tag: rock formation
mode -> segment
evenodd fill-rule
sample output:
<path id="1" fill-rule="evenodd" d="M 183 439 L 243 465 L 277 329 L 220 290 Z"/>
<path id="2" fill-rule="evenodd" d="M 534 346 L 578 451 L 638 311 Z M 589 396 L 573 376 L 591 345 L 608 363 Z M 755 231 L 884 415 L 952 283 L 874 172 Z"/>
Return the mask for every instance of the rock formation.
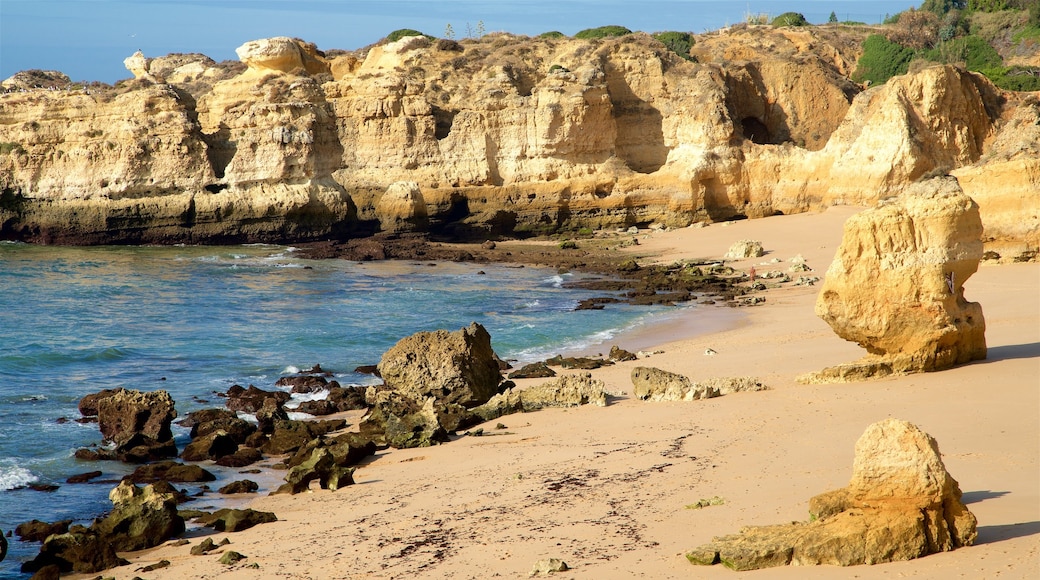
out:
<path id="1" fill-rule="evenodd" d="M 121 389 L 107 390 L 84 397 L 78 406 L 85 416 L 97 416 L 99 428 L 104 439 L 115 444 L 114 457 L 127 462 L 138 462 L 173 456 L 177 453 L 171 429 L 172 420 L 177 416 L 172 397 L 165 391 L 143 392 Z"/>
<path id="2" fill-rule="evenodd" d="M 156 546 L 185 531 L 184 520 L 178 515 L 176 500 L 172 494 L 158 492 L 151 485 L 140 488 L 125 480 L 108 494 L 114 506 L 111 513 L 104 518 L 95 521 L 89 528 L 75 526 L 65 533 L 48 536 L 37 557 L 22 566 L 22 572 L 35 572 L 47 566 L 55 565 L 62 572 L 92 573 L 128 563 L 116 555 L 117 551 L 140 550 Z"/>
<path id="3" fill-rule="evenodd" d="M 694 382 L 685 376 L 651 367 L 635 367 L 632 371 L 633 394 L 637 399 L 655 401 L 688 401 L 712 398 L 736 392 L 765 390 L 769 388 L 753 377 L 715 378 Z"/>
<path id="4" fill-rule="evenodd" d="M 420 332 L 400 340 L 383 355 L 378 366 L 379 373 L 388 387 L 419 401 L 433 396 L 438 404 L 453 403 L 471 407 L 482 404 L 496 394 L 501 377 L 498 360 L 491 346 L 491 337 L 482 325 L 475 323 L 456 332 L 443 331 Z"/>
<path id="5" fill-rule="evenodd" d="M 852 479 L 847 487 L 816 496 L 810 502 L 811 522 L 746 528 L 738 534 L 715 538 L 711 543 L 692 550 L 686 557 L 694 564 L 708 565 L 721 563 L 735 570 L 749 570 L 782 565 L 861 565 L 913 559 L 973 544 L 977 534 L 975 518 L 962 502 L 959 485 L 946 470 L 934 439 L 910 423 L 895 419 L 889 419 L 870 425 L 856 443 Z"/>
<path id="6" fill-rule="evenodd" d="M 414 182 L 397 182 L 392 184 L 376 203 L 375 212 L 383 231 L 394 233 L 426 230 L 428 216 L 426 204 L 418 184 Z"/>
<path id="7" fill-rule="evenodd" d="M 474 414 L 487 421 L 509 414 L 520 412 L 529 412 L 551 407 L 572 407 L 589 404 L 606 407 L 609 396 L 606 392 L 604 383 L 587 373 L 565 375 L 545 383 L 523 389 L 511 388 L 497 395 L 484 404 L 472 410 Z"/>
<path id="8" fill-rule="evenodd" d="M 842 338 L 859 343 L 870 354 L 861 361 L 828 369 L 804 378 L 808 381 L 851 380 L 893 373 L 935 371 L 986 357 L 985 323 L 980 305 L 964 299 L 964 283 L 977 270 L 982 254 L 982 226 L 977 205 L 962 192 L 955 177 L 926 180 L 910 187 L 905 194 L 852 217 L 846 222 L 842 242 L 830 267 L 816 304 L 816 311 Z"/>
<path id="9" fill-rule="evenodd" d="M 719 220 L 815 210 L 837 203 L 873 204 L 929 172 L 956 171 L 977 191 L 987 239 L 1011 243 L 1014 252 L 1035 251 L 1040 229 L 1034 219 L 1008 220 L 1009 212 L 1039 213 L 1030 174 L 1030 143 L 997 138 L 1008 127 L 1028 120 L 1015 111 L 1034 105 L 1002 95 L 980 75 L 949 66 L 930 67 L 865 91 L 848 80 L 861 40 L 854 29 L 797 31 L 738 26 L 724 33 L 702 36 L 695 46 L 696 63 L 681 59 L 645 33 L 600 40 L 530 38 L 499 34 L 448 44 L 414 36 L 331 59 L 310 43 L 282 37 L 252 41 L 237 49 L 242 63 L 237 69 L 192 55 L 128 59 L 139 78 L 109 91 L 33 91 L 0 96 L 0 238 L 59 243 L 291 241 L 365 235 L 403 222 L 384 218 L 401 213 L 408 227 L 465 237 L 653 224 L 682 227 L 696 220 Z M 388 210 L 387 189 L 397 182 L 415 182 L 419 194 Z M 992 162 L 1004 177 L 998 183 L 988 176 Z M 991 142 L 1000 146 L 1000 156 L 987 157 Z"/>

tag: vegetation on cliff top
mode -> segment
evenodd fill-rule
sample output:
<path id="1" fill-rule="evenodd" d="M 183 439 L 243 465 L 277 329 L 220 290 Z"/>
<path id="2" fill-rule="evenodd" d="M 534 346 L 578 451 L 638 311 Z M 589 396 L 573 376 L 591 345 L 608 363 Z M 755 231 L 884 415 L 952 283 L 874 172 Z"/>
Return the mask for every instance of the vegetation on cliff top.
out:
<path id="1" fill-rule="evenodd" d="M 1024 53 L 1035 54 L 1040 46 L 1040 4 L 1034 0 L 925 0 L 919 9 L 911 9 L 885 19 L 886 26 L 866 39 L 854 79 L 861 82 L 882 83 L 892 76 L 906 73 L 912 61 L 916 59 L 947 64 L 959 64 L 969 70 L 982 73 L 1001 89 L 1017 91 L 1040 91 L 1040 66 L 1008 64 L 1007 60 Z"/>

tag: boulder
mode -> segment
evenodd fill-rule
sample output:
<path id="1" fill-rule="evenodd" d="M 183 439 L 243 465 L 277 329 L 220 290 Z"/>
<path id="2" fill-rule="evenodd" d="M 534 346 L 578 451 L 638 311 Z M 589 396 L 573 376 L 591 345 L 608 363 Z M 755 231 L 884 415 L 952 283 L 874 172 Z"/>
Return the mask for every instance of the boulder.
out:
<path id="1" fill-rule="evenodd" d="M 259 432 L 266 434 L 271 434 L 274 430 L 277 423 L 289 420 L 288 413 L 283 407 L 283 403 L 274 398 L 268 398 L 263 401 L 262 407 L 255 412 L 255 416 Z"/>
<path id="2" fill-rule="evenodd" d="M 104 438 L 116 444 L 115 450 L 98 452 L 98 459 L 116 458 L 128 462 L 143 462 L 173 456 L 177 453 L 170 426 L 176 415 L 174 402 L 168 392 L 162 390 L 147 393 L 119 388 L 112 390 L 105 390 L 83 397 L 79 404 L 80 412 L 86 416 L 97 416 L 99 428 Z M 84 458 L 89 457 L 90 453 L 85 453 Z"/>
<path id="3" fill-rule="evenodd" d="M 173 494 L 160 492 L 150 485 L 140 488 L 128 481 L 123 481 L 109 493 L 109 497 L 115 506 L 110 514 L 93 525 L 92 529 L 108 540 L 117 551 L 132 551 L 154 547 L 185 531 L 185 523 L 177 511 L 177 501 Z"/>
<path id="4" fill-rule="evenodd" d="M 251 71 L 260 73 L 305 71 L 309 74 L 329 73 L 331 69 L 313 44 L 307 43 L 288 37 L 275 37 L 264 39 L 260 39 L 247 42 L 235 49 L 239 58 Z"/>
<path id="5" fill-rule="evenodd" d="M 387 386 L 420 401 L 432 396 L 439 403 L 456 403 L 469 408 L 484 403 L 496 394 L 501 377 L 497 357 L 491 348 L 491 337 L 482 325 L 473 322 L 469 327 L 455 332 L 444 331 L 420 332 L 402 339 L 384 354 L 378 366 L 380 374 Z"/>
<path id="6" fill-rule="evenodd" d="M 225 409 L 212 408 L 193 412 L 185 416 L 178 424 L 185 427 L 190 427 L 190 437 L 193 439 L 204 436 L 217 431 L 224 431 L 238 444 L 244 443 L 249 436 L 258 428 L 251 423 L 238 417 L 235 412 Z"/>
<path id="7" fill-rule="evenodd" d="M 381 390 L 371 387 L 368 392 L 368 400 L 372 408 L 359 425 L 360 434 L 379 445 L 386 445 L 396 448 L 424 447 L 448 441 L 447 431 L 440 423 L 434 397 L 429 397 L 422 403 L 409 396 L 392 390 Z"/>
<path id="8" fill-rule="evenodd" d="M 513 372 L 508 375 L 508 379 L 546 378 L 551 378 L 556 376 L 556 372 L 550 368 L 545 362 L 537 362 L 528 364 Z"/>
<path id="9" fill-rule="evenodd" d="M 425 231 L 428 225 L 428 215 L 427 206 L 422 194 L 419 184 L 413 181 L 393 182 L 375 205 L 376 216 L 383 231 L 394 233 Z"/>
<path id="10" fill-rule="evenodd" d="M 22 564 L 21 569 L 23 573 L 37 573 L 54 566 L 60 573 L 75 572 L 85 574 L 95 573 L 106 569 L 129 564 L 127 560 L 120 558 L 111 543 L 94 531 L 80 527 L 76 530 L 48 537 L 37 556 L 32 560 Z"/>
<path id="11" fill-rule="evenodd" d="M 317 391 L 326 390 L 329 388 L 329 382 L 324 376 L 306 375 L 302 375 L 282 377 L 277 380 L 275 386 L 290 386 L 293 393 L 309 393 Z"/>
<path id="12" fill-rule="evenodd" d="M 215 460 L 221 457 L 235 453 L 238 448 L 238 444 L 226 431 L 218 430 L 197 438 L 187 445 L 181 454 L 181 458 L 186 461 L 198 461 Z"/>
<path id="13" fill-rule="evenodd" d="M 50 535 L 67 533 L 72 520 L 64 520 L 52 523 L 43 522 L 39 520 L 33 519 L 34 520 L 17 525 L 14 532 L 20 541 L 31 542 L 42 542 Z"/>
<path id="14" fill-rule="evenodd" d="M 264 407 L 265 402 L 269 399 L 273 399 L 278 406 L 282 405 L 290 399 L 291 395 L 283 391 L 266 391 L 258 388 L 253 385 L 244 388 L 239 385 L 233 385 L 227 392 L 226 406 L 230 411 L 254 414 Z"/>
<path id="15" fill-rule="evenodd" d="M 852 479 L 847 487 L 819 495 L 810 500 L 811 522 L 746 528 L 738 534 L 714 538 L 712 542 L 688 552 L 687 557 L 692 563 L 706 565 L 721 563 L 735 570 L 749 570 L 782 565 L 848 565 L 871 564 L 912 559 L 973 544 L 977 536 L 976 521 L 962 501 L 959 485 L 945 469 L 936 440 L 910 423 L 892 418 L 870 425 L 856 443 Z"/>
<path id="16" fill-rule="evenodd" d="M 322 489 L 334 490 L 354 483 L 352 475 L 356 468 L 338 466 L 332 452 L 324 448 L 315 448 L 309 459 L 291 469 L 286 476 L 286 482 L 274 492 L 296 494 L 307 490 L 311 481 L 318 480 Z"/>
<path id="17" fill-rule="evenodd" d="M 141 466 L 125 478 L 135 483 L 153 483 L 158 481 L 177 482 L 201 482 L 214 481 L 216 478 L 212 473 L 197 465 L 188 465 L 171 461 L 160 462 Z"/>
<path id="18" fill-rule="evenodd" d="M 842 242 L 828 271 L 816 304 L 816 312 L 840 337 L 857 343 L 870 353 L 862 360 L 802 377 L 807 383 L 851 380 L 894 373 L 935 371 L 986 357 L 985 325 L 981 305 L 965 300 L 964 284 L 976 271 L 983 252 L 982 227 L 977 204 L 962 192 L 955 178 L 945 177 L 912 184 L 904 194 L 847 219 Z"/>
<path id="19" fill-rule="evenodd" d="M 524 389 L 512 388 L 494 397 L 483 405 L 471 410 L 485 422 L 515 412 L 528 412 L 550 407 L 572 407 L 587 404 L 594 404 L 598 406 L 607 406 L 608 396 L 604 389 L 604 383 L 597 379 L 593 379 L 589 373 L 565 375 L 554 380 Z"/>
<path id="20" fill-rule="evenodd" d="M 254 493 L 259 489 L 259 485 L 254 481 L 247 479 L 234 481 L 220 488 L 218 492 L 222 494 L 231 494 Z"/>
<path id="21" fill-rule="evenodd" d="M 761 242 L 752 240 L 740 240 L 732 245 L 724 256 L 725 259 L 734 260 L 738 260 L 748 258 L 760 257 L 765 254 Z"/>
<path id="22" fill-rule="evenodd" d="M 217 531 L 230 532 L 245 530 L 260 524 L 274 522 L 277 518 L 274 513 L 258 511 L 251 509 L 230 509 L 226 508 L 215 511 L 211 514 L 201 517 L 197 520 L 205 525 L 213 528 Z"/>
<path id="23" fill-rule="evenodd" d="M 235 453 L 218 458 L 215 462 L 216 464 L 225 467 L 231 467 L 235 468 L 244 467 L 255 463 L 263 458 L 262 453 L 257 449 L 249 447 L 240 447 Z"/>

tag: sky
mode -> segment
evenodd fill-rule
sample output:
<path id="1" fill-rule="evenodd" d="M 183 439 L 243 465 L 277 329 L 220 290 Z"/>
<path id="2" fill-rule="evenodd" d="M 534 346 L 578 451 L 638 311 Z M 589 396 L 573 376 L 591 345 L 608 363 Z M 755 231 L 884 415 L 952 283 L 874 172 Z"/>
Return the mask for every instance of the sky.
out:
<path id="1" fill-rule="evenodd" d="M 839 19 L 873 23 L 921 3 L 910 0 L 503 0 L 29 0 L 0 0 L 0 80 L 26 69 L 59 70 L 76 81 L 112 82 L 131 77 L 121 61 L 139 49 L 148 57 L 191 52 L 203 53 L 217 61 L 237 59 L 234 49 L 250 40 L 279 36 L 297 37 L 316 44 L 320 50 L 338 49 L 351 50 L 373 44 L 395 29 L 412 28 L 433 36 L 444 37 L 449 23 L 458 40 L 477 30 L 480 21 L 485 31 L 530 35 L 555 30 L 571 36 L 582 29 L 615 24 L 643 32 L 678 31 L 701 33 L 744 21 L 745 13 L 777 15 L 790 11 L 802 13 L 810 23 L 825 23 L 833 10 Z"/>

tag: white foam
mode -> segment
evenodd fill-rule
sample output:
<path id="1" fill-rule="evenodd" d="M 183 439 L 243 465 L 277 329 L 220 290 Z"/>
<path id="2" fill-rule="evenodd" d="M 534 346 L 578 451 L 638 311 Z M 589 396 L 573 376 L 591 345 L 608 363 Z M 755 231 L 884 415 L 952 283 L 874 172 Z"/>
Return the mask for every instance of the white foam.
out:
<path id="1" fill-rule="evenodd" d="M 298 367 L 291 365 L 289 365 L 280 373 L 284 375 L 287 374 L 296 374 L 300 373 L 300 369 Z"/>
<path id="2" fill-rule="evenodd" d="M 40 479 L 29 470 L 18 466 L 0 465 L 0 490 L 9 490 L 24 487 L 39 480 Z"/>
<path id="3" fill-rule="evenodd" d="M 299 412 L 288 412 L 287 415 L 290 420 L 307 420 L 315 418 L 315 416 L 307 413 Z"/>

